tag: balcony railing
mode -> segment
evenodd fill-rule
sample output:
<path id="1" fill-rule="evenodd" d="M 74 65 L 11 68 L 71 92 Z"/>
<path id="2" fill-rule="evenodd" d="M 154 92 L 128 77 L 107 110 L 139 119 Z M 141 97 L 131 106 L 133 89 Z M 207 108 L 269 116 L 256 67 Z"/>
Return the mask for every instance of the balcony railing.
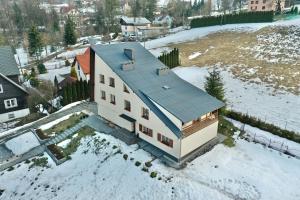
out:
<path id="1" fill-rule="evenodd" d="M 212 115 L 201 121 L 193 122 L 193 124 L 187 127 L 186 127 L 182 130 L 184 137 L 186 137 L 206 127 L 216 122 L 217 120 L 218 122 L 218 115 L 216 114 L 212 114 Z"/>

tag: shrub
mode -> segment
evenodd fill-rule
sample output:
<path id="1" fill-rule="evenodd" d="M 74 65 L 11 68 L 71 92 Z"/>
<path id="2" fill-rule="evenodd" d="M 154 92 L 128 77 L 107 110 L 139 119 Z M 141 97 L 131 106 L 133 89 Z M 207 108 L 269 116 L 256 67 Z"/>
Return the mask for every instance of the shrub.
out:
<path id="1" fill-rule="evenodd" d="M 271 133 L 290 140 L 300 143 L 300 135 L 299 135 L 295 132 L 286 130 L 272 124 L 271 124 L 264 122 L 257 118 L 237 112 L 233 111 L 226 111 L 225 115 L 230 118 L 241 122 L 260 129 Z"/>
<path id="2" fill-rule="evenodd" d="M 124 160 L 127 160 L 128 159 L 128 155 L 126 154 L 123 155 Z"/>
<path id="3" fill-rule="evenodd" d="M 39 83 L 39 80 L 37 78 L 33 77 L 31 77 L 29 81 L 31 86 L 36 87 L 38 87 Z"/>
<path id="4" fill-rule="evenodd" d="M 145 162 L 145 166 L 149 168 L 153 165 L 152 164 L 149 160 L 148 162 Z"/>
<path id="5" fill-rule="evenodd" d="M 150 176 L 151 178 L 155 178 L 157 176 L 157 172 L 151 172 Z"/>
<path id="6" fill-rule="evenodd" d="M 40 74 L 43 74 L 47 72 L 45 65 L 43 63 L 39 63 L 37 66 L 37 68 Z"/>
<path id="7" fill-rule="evenodd" d="M 47 157 L 44 157 L 40 158 L 36 158 L 32 159 L 33 163 L 28 167 L 31 168 L 35 166 L 43 167 L 47 167 L 48 165 L 48 159 Z"/>
<path id="8" fill-rule="evenodd" d="M 44 133 L 43 130 L 39 129 L 35 129 L 37 130 L 35 131 L 38 136 L 41 140 L 44 140 L 49 138 L 49 136 Z"/>
<path id="9" fill-rule="evenodd" d="M 63 158 L 64 158 L 64 156 L 62 152 L 59 147 L 54 144 L 50 144 L 52 145 L 48 145 L 47 147 L 52 154 L 59 160 Z"/>
<path id="10" fill-rule="evenodd" d="M 7 171 L 11 171 L 15 169 L 13 168 L 15 167 L 11 166 L 7 169 Z"/>
<path id="11" fill-rule="evenodd" d="M 208 16 L 200 18 L 192 19 L 190 24 L 191 28 L 204 27 L 208 26 L 221 25 L 227 24 L 246 23 L 250 23 L 267 22 L 271 22 L 273 21 L 274 13 L 273 11 L 265 11 L 263 12 L 246 12 L 235 14 L 230 14 L 215 16 Z"/>
<path id="12" fill-rule="evenodd" d="M 147 172 L 149 172 L 149 169 L 148 168 L 144 166 L 142 169 L 142 171 Z"/>
<path id="13" fill-rule="evenodd" d="M 68 61 L 70 60 L 65 60 L 65 66 L 70 66 L 72 64 Z"/>
<path id="14" fill-rule="evenodd" d="M 137 161 L 135 163 L 136 166 L 140 166 L 141 164 L 141 162 Z"/>
<path id="15" fill-rule="evenodd" d="M 115 149 L 118 147 L 115 145 L 114 144 L 112 148 Z"/>
<path id="16" fill-rule="evenodd" d="M 223 142 L 223 144 L 229 147 L 234 147 L 235 146 L 235 142 L 233 138 L 231 137 L 227 137 Z"/>
<path id="17" fill-rule="evenodd" d="M 24 163 L 26 164 L 30 164 L 28 163 L 32 162 L 28 159 L 26 159 Z"/>

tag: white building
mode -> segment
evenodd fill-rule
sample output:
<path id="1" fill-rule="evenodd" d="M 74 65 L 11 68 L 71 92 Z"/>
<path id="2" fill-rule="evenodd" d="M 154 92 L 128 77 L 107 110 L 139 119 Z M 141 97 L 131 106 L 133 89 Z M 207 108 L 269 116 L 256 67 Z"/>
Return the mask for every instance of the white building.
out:
<path id="1" fill-rule="evenodd" d="M 165 154 L 165 158 L 179 163 L 193 152 L 197 151 L 203 145 L 216 138 L 218 126 L 218 111 L 224 104 L 198 88 L 181 79 L 143 47 L 138 43 L 121 43 L 119 44 L 91 46 L 91 99 L 97 103 L 98 107 L 98 114 L 107 120 L 121 127 L 126 129 L 149 144 L 161 149 Z"/>
<path id="2" fill-rule="evenodd" d="M 84 82 L 84 80 L 89 81 L 90 79 L 90 48 L 86 48 L 88 49 L 83 53 L 85 54 L 80 55 L 76 55 L 74 61 L 72 65 L 73 68 L 74 66 L 77 74 L 78 80 L 82 79 Z"/>
<path id="3" fill-rule="evenodd" d="M 122 17 L 121 17 L 120 21 L 122 33 L 123 36 L 126 37 L 133 35 L 137 36 L 139 31 L 137 30 L 140 28 L 144 29 L 150 27 L 151 23 L 148 19 L 141 17 L 133 18 L 135 17 L 128 17 L 124 16 Z"/>

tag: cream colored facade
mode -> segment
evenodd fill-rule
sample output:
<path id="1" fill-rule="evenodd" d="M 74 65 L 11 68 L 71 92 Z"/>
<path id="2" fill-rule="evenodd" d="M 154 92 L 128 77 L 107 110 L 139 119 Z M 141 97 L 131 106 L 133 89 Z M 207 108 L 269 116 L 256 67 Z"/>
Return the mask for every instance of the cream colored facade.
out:
<path id="1" fill-rule="evenodd" d="M 76 62 L 75 65 L 75 67 L 78 79 L 80 80 L 81 78 L 84 82 L 85 80 L 88 81 L 90 80 L 90 74 L 85 74 L 82 69 L 78 62 Z"/>
<path id="2" fill-rule="evenodd" d="M 248 3 L 248 10 L 251 11 L 275 11 L 276 9 L 276 1 L 272 0 L 249 0 Z M 285 1 L 281 1 L 281 10 L 283 10 L 285 5 Z"/>
<path id="3" fill-rule="evenodd" d="M 217 136 L 218 121 L 186 137 L 178 138 L 160 119 L 128 86 L 96 53 L 95 58 L 95 66 L 94 99 L 97 103 L 99 115 L 117 125 L 128 130 L 134 134 L 138 135 L 142 139 L 164 151 L 178 160 L 207 142 Z M 158 109 L 160 109 L 164 115 L 170 119 L 176 126 L 179 130 L 183 130 L 183 123 L 171 113 L 152 100 L 150 99 Z M 165 136 L 173 141 L 173 147 L 168 146 L 158 140 L 158 134 Z M 153 135 L 151 137 L 139 131 L 139 126 L 140 124 L 153 130 Z M 149 111 L 149 118 L 148 120 L 142 117 L 142 108 L 147 108 Z M 122 113 L 136 120 L 136 123 L 132 123 L 121 117 Z M 124 102 L 125 100 L 129 101 L 131 105 L 131 111 L 124 110 Z M 115 83 L 115 87 L 109 86 L 109 78 L 113 78 Z M 110 103 L 110 95 L 115 95 L 115 104 Z M 104 75 L 105 83 L 100 83 L 100 75 Z M 125 85 L 130 93 L 124 92 L 124 85 Z M 105 91 L 105 101 L 102 97 L 102 91 Z"/>
<path id="4" fill-rule="evenodd" d="M 123 36 L 131 36 L 129 35 L 134 34 L 136 36 L 138 35 L 139 29 L 145 29 L 150 27 L 150 24 L 142 25 L 130 25 L 126 24 L 128 25 L 121 25 L 121 28 Z"/>

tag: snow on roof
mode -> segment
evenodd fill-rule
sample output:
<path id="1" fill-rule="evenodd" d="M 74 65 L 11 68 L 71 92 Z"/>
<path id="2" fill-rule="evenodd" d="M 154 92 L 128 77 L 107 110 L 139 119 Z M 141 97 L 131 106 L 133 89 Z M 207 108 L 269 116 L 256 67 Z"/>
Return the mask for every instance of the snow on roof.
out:
<path id="1" fill-rule="evenodd" d="M 143 17 L 135 17 L 137 18 L 132 17 L 122 16 L 121 19 L 122 20 L 126 23 L 129 24 L 139 25 L 144 24 L 150 24 L 151 22 L 147 19 Z"/>

